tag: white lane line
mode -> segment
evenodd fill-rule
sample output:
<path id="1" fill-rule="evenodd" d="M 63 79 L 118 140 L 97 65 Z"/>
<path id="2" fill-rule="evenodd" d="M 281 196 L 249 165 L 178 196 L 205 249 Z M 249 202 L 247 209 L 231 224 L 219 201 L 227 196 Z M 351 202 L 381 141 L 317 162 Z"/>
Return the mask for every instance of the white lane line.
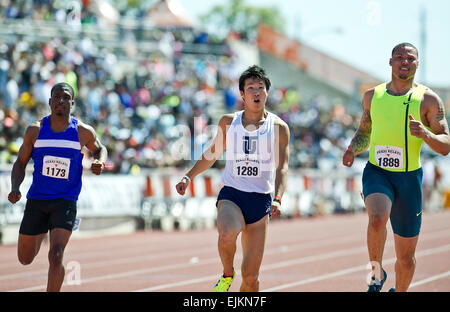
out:
<path id="1" fill-rule="evenodd" d="M 187 280 L 184 281 L 167 284 L 151 287 L 146 288 L 133 291 L 134 292 L 146 292 L 155 291 L 163 289 L 192 284 L 209 281 L 208 282 L 214 281 L 214 279 L 218 279 L 220 274 L 216 274 L 216 275 L 205 276 L 200 278 Z"/>
<path id="2" fill-rule="evenodd" d="M 81 280 L 81 284 L 91 283 L 96 281 L 120 278 L 136 275 L 146 274 L 166 270 L 172 270 L 182 268 L 189 266 L 193 266 L 193 264 L 185 263 L 179 263 L 175 264 L 163 266 L 144 269 L 122 272 L 120 273 L 103 275 L 95 277 L 84 279 Z M 39 286 L 30 287 L 21 289 L 11 290 L 8 292 L 17 292 L 34 291 L 46 288 L 46 285 L 37 285 Z M 217 257 L 213 257 L 215 258 L 206 259 L 200 262 L 203 264 L 207 264 L 214 263 L 218 261 Z M 64 282 L 63 286 L 70 286 Z"/>
<path id="3" fill-rule="evenodd" d="M 283 267 L 295 264 L 317 261 L 357 253 L 362 251 L 366 251 L 366 247 L 360 247 L 358 248 L 346 249 L 339 251 L 334 251 L 329 253 L 295 259 L 272 264 L 261 267 L 261 271 Z M 178 269 L 192 266 L 194 264 L 187 262 L 165 266 L 129 271 L 113 274 L 109 274 L 81 280 L 82 284 L 103 280 L 118 278 L 167 270 Z M 150 291 L 154 289 L 164 289 L 174 287 L 179 283 L 172 283 L 136 290 L 137 291 Z M 15 292 L 34 291 L 47 288 L 45 284 L 37 286 L 14 290 L 8 290 Z M 434 238 L 442 235 L 442 232 L 447 232 L 450 230 L 446 230 L 442 231 L 438 231 L 427 235 L 422 238 L 422 241 Z M 214 257 L 199 261 L 196 265 L 201 265 L 213 263 L 220 261 L 218 257 Z M 183 285 L 192 284 L 215 277 L 207 276 L 196 279 L 183 282 Z M 273 253 L 280 253 L 280 248 L 273 249 Z M 331 244 L 336 244 L 337 241 L 329 240 Z M 295 249 L 289 249 L 289 251 L 296 250 Z M 392 241 L 386 245 L 392 244 Z M 299 244 L 300 250 L 301 248 L 301 244 Z"/>
<path id="4" fill-rule="evenodd" d="M 428 283 L 436 280 L 450 276 L 450 271 L 448 271 L 446 272 L 441 274 L 435 275 L 425 279 L 412 283 L 411 283 L 409 288 L 411 288 Z"/>
<path id="5" fill-rule="evenodd" d="M 102 261 L 90 262 L 84 263 L 77 258 L 70 257 L 70 261 L 76 261 L 81 263 L 84 269 L 91 268 L 95 268 L 118 264 L 123 264 L 125 263 L 130 264 L 135 262 L 139 262 L 164 258 L 179 257 L 187 255 L 191 255 L 193 251 L 175 251 L 153 255 L 139 256 L 120 258 L 110 260 Z M 29 277 L 34 275 L 38 275 L 47 274 L 48 269 L 39 270 L 28 272 L 14 273 L 12 274 L 0 275 L 0 281 L 10 279 L 24 277 Z M 207 251 L 217 250 L 213 247 L 202 248 L 193 252 L 197 255 Z"/>
<path id="6" fill-rule="evenodd" d="M 271 292 L 302 285 L 339 276 L 345 275 L 351 273 L 364 270 L 367 270 L 367 265 L 362 265 L 360 266 L 352 267 L 334 272 L 321 275 L 311 278 L 294 282 L 289 283 L 280 285 L 266 289 L 260 291 L 262 292 Z M 450 244 L 438 247 L 424 250 L 416 253 L 416 258 L 421 257 L 447 251 L 450 250 Z M 395 263 L 396 259 L 397 258 L 393 257 L 382 261 L 385 264 L 390 264 Z"/>
<path id="7" fill-rule="evenodd" d="M 84 263 L 77 257 L 67 256 L 72 261 L 82 262 L 83 268 L 91 268 L 102 267 L 110 265 L 146 261 L 156 259 L 175 257 L 179 258 L 186 255 L 191 258 L 204 252 L 208 252 L 212 250 L 216 251 L 218 247 L 214 246 L 204 248 L 195 250 L 190 249 L 183 251 L 174 251 L 163 253 L 154 254 L 146 256 L 139 256 L 122 258 Z M 359 239 L 353 235 L 348 235 L 332 241 L 330 238 L 322 239 L 315 241 L 290 245 L 283 245 L 266 251 L 265 255 L 293 252 L 311 247 L 316 247 L 330 245 L 335 245 L 339 243 L 351 242 Z M 35 275 L 40 275 L 47 274 L 48 269 L 42 269 L 28 272 L 24 272 L 0 275 L 0 281 L 14 278 L 29 277 Z M 208 261 L 214 258 L 206 258 L 205 260 L 201 260 L 199 264 L 209 263 Z M 236 256 L 240 256 L 240 250 L 236 255 Z M 214 259 L 218 259 L 216 256 Z"/>
<path id="8" fill-rule="evenodd" d="M 131 253 L 142 254 L 143 251 L 147 253 L 157 254 L 157 257 L 163 257 L 166 255 L 171 255 L 179 253 L 179 250 L 168 251 L 161 253 L 157 248 L 141 249 L 135 247 L 137 246 L 125 248 L 121 246 L 117 246 L 109 250 L 94 251 L 78 252 L 74 252 L 70 250 L 70 244 L 66 249 L 65 254 L 65 258 L 77 259 L 77 261 L 82 262 L 79 260 L 86 260 L 91 258 L 98 259 L 110 254 L 112 250 L 120 250 L 121 254 L 127 255 Z M 16 262 L 0 263 L 0 269 L 16 268 L 19 262 L 15 260 Z M 34 264 L 47 264 L 48 262 L 47 257 L 37 257 L 33 263 Z M 205 250 L 206 248 L 210 248 L 210 244 L 204 243 L 204 247 L 200 246 L 196 246 L 191 248 L 191 250 Z M 45 252 L 45 248 L 49 247 L 47 243 L 45 247 L 43 244 L 40 253 Z M 137 258 L 139 255 L 136 255 Z"/>
<path id="9" fill-rule="evenodd" d="M 347 249 L 321 254 L 299 258 L 261 266 L 260 272 L 303 263 L 308 263 L 322 260 L 329 259 L 356 254 L 360 252 L 364 252 L 368 249 L 365 247 Z M 136 290 L 135 291 L 139 292 L 152 291 L 164 289 L 191 284 L 194 284 L 202 281 L 213 280 L 217 275 L 213 276 L 207 276 L 192 280 L 181 282 L 165 284 Z M 362 270 L 367 270 L 367 265 L 363 265 L 354 267 L 318 276 L 301 282 L 300 285 L 303 283 L 310 283 L 319 280 L 326 279 Z M 435 248 L 424 250 L 416 254 L 416 256 L 423 256 L 443 251 L 450 250 L 450 244 Z M 382 262 L 384 263 L 395 262 L 395 257 Z M 433 239 L 433 235 L 428 235 L 424 240 L 429 239 Z M 393 245 L 391 240 L 386 246 Z"/>
<path id="10" fill-rule="evenodd" d="M 71 251 L 70 242 L 65 253 L 65 258 L 69 258 L 78 261 L 93 258 L 102 258 L 105 254 L 109 254 L 109 250 L 77 252 Z M 301 238 L 290 241 L 286 245 L 285 249 L 291 251 L 290 248 L 298 248 L 299 245 L 301 249 L 312 246 L 316 247 L 324 245 L 329 245 L 333 237 L 325 236 L 315 241 L 303 242 Z M 145 253 L 150 253 L 157 254 L 156 258 L 160 258 L 173 255 L 173 254 L 177 255 L 181 252 L 178 250 L 161 253 L 156 249 L 145 249 Z M 206 250 L 209 248 L 218 248 L 213 245 L 209 245 L 205 243 L 204 246 L 214 246 L 212 247 L 206 247 L 198 246 L 189 248 L 189 252 L 195 253 Z M 121 254 L 126 254 L 136 251 L 136 247 L 144 244 L 140 242 L 139 244 L 135 244 L 131 247 L 125 248 L 120 247 Z M 352 234 L 342 236 L 338 237 L 340 243 L 341 242 L 357 240 L 359 238 Z M 0 260 L 0 269 L 17 268 L 18 259 L 16 263 L 3 263 Z M 46 257 L 37 257 L 33 263 L 34 264 L 47 264 L 48 262 Z M 44 243 L 43 247 L 48 247 L 48 243 Z M 266 251 L 266 254 L 270 254 L 271 251 Z M 2 276 L 0 273 L 0 280 L 2 280 Z M 105 264 L 106 260 L 101 262 Z M 26 274 L 33 274 L 31 272 Z M 120 245 L 123 245 L 122 241 Z M 277 249 L 276 253 L 279 253 Z"/>
<path id="11" fill-rule="evenodd" d="M 348 249 L 324 254 L 320 254 L 315 256 L 310 256 L 299 258 L 292 260 L 284 261 L 268 265 L 263 265 L 260 270 L 261 272 L 273 269 L 289 266 L 296 264 L 306 263 L 318 261 L 326 259 L 334 258 L 342 256 L 346 256 L 364 251 L 367 249 L 364 247 L 359 247 L 357 248 Z M 172 283 L 136 290 L 138 292 L 143 292 L 159 290 L 179 286 L 198 283 L 199 282 L 209 280 L 214 280 L 214 278 L 218 278 L 218 274 L 213 276 L 206 276 L 201 278 L 190 280 L 183 282 Z"/>
<path id="12" fill-rule="evenodd" d="M 212 248 L 217 249 L 214 243 L 209 245 L 203 244 L 210 247 L 195 246 L 197 247 L 190 247 L 188 251 L 182 252 L 179 250 L 169 251 L 162 253 L 156 249 L 149 249 L 143 250 L 147 253 L 152 253 L 155 259 L 169 257 L 174 255 L 178 257 L 181 254 L 185 254 L 189 253 L 196 254 Z M 98 251 L 76 252 L 70 251 L 70 245 L 66 248 L 65 257 L 80 262 L 80 260 L 86 260 L 90 258 L 101 258 L 111 251 L 106 250 Z M 305 242 L 301 242 L 301 239 L 290 241 L 288 246 L 283 249 L 291 251 L 291 248 L 296 248 L 292 250 L 302 249 L 311 246 L 316 247 L 330 244 L 331 237 L 323 237 L 315 241 Z M 337 242 L 343 242 L 356 240 L 359 238 L 354 235 L 349 234 L 344 236 L 339 237 Z M 7 263 L 3 264 L 0 260 L 0 269 L 17 268 L 18 264 L 18 259 L 16 263 Z M 127 254 L 130 252 L 136 252 L 136 243 L 133 247 L 125 248 L 120 248 L 121 254 Z M 37 257 L 33 263 L 34 264 L 47 264 L 48 260 L 44 257 Z M 27 276 L 34 273 L 39 274 L 47 272 L 47 270 L 40 270 L 26 273 Z M 101 261 L 102 266 L 110 263 L 109 261 L 113 262 L 117 260 L 108 260 L 106 261 Z M 0 274 L 0 280 L 11 278 L 9 276 Z M 265 254 L 270 254 L 272 251 L 267 250 Z M 16 277 L 15 274 L 11 274 L 12 279 Z M 140 258 L 140 256 L 136 256 L 136 260 Z M 17 273 L 19 277 L 23 274 Z M 277 249 L 275 253 L 280 252 Z M 132 259 L 129 256 L 128 259 Z"/>
<path id="13" fill-rule="evenodd" d="M 81 251 L 71 251 L 71 246 L 69 242 L 69 245 L 66 249 L 66 255 L 70 254 L 72 257 L 70 258 L 77 258 L 77 259 L 103 256 L 104 254 L 109 252 L 108 249 L 101 251 L 89 251 L 85 252 Z M 427 220 L 434 220 L 438 219 L 440 221 L 444 220 L 449 215 L 445 212 L 433 213 L 427 213 L 423 216 L 427 216 Z M 138 242 L 134 243 L 132 247 L 127 243 L 127 248 L 120 248 L 125 253 L 127 253 L 129 249 L 131 251 L 136 250 L 135 247 L 141 245 L 148 246 L 148 242 L 140 240 Z M 4 264 L 4 261 L 11 259 L 11 255 L 6 255 L 2 254 L 0 257 L 0 268 L 7 268 L 12 265 Z M 117 248 L 117 242 L 116 244 L 111 236 L 109 240 L 101 247 L 107 248 Z M 40 263 L 47 263 L 46 257 L 42 259 L 35 259 Z M 121 245 L 125 244 L 122 237 L 120 237 L 120 243 Z M 75 240 L 80 241 L 84 240 L 84 238 L 78 238 Z M 159 252 L 156 250 L 147 250 L 150 252 Z M 322 240 L 331 239 L 328 237 L 324 237 Z M 45 247 L 44 245 L 49 243 L 43 243 L 45 244 L 41 247 Z M 268 230 L 271 231 L 271 229 Z"/>
<path id="14" fill-rule="evenodd" d="M 204 265 L 218 262 L 219 258 L 217 256 L 201 260 L 195 264 L 193 264 L 188 261 L 181 263 L 138 270 L 124 272 L 113 274 L 103 275 L 91 278 L 84 279 L 80 280 L 82 284 L 109 279 L 119 278 L 142 274 L 146 274 L 154 272 L 191 267 L 194 265 Z M 316 261 L 320 259 L 325 259 L 328 257 L 323 254 L 319 254 L 317 257 L 313 256 L 305 257 L 305 260 L 301 260 L 304 258 L 295 259 L 295 263 L 291 263 L 291 261 L 284 261 L 278 264 L 278 267 L 281 267 L 294 264 L 296 263 Z M 41 285 L 14 290 L 9 291 L 16 292 L 35 291 L 41 289 L 45 289 L 47 285 Z M 142 289 L 136 291 L 148 291 L 173 287 L 180 283 L 170 283 L 169 286 L 166 284 L 159 286 Z M 209 276 L 199 278 L 194 280 L 190 280 L 182 283 L 183 285 L 187 284 L 191 284 L 206 280 L 214 279 L 217 275 Z M 331 256 L 346 255 L 346 249 L 336 252 L 330 252 Z M 351 249 L 350 253 L 358 252 L 366 249 L 360 247 Z M 280 248 L 276 248 L 272 253 L 280 253 Z M 235 260 L 239 260 L 243 255 L 238 254 Z M 293 251 L 297 248 L 291 248 L 287 251 Z M 336 242 L 333 242 L 334 245 Z"/>

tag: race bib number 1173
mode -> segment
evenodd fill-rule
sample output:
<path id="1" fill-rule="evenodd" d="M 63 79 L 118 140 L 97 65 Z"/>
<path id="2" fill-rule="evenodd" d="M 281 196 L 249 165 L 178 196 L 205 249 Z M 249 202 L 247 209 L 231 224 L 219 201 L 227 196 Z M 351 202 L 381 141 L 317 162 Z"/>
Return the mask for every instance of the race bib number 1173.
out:
<path id="1" fill-rule="evenodd" d="M 48 156 L 44 156 L 43 160 L 42 175 L 45 176 L 61 179 L 68 179 L 69 175 L 70 163 L 70 158 L 57 157 L 53 156 L 46 155 Z"/>

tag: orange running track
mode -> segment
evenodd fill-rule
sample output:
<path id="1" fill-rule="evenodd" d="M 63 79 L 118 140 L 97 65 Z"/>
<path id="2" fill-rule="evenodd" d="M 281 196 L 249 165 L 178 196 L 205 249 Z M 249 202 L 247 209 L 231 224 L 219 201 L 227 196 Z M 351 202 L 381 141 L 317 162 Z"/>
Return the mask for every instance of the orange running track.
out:
<path id="1" fill-rule="evenodd" d="M 222 272 L 217 246 L 217 229 L 170 232 L 149 231 L 126 235 L 72 239 L 67 246 L 64 261 L 66 268 L 66 278 L 61 290 L 67 292 L 210 292 Z M 265 253 L 260 274 L 260 291 L 267 292 L 366 292 L 366 278 L 369 273 L 366 240 L 367 215 L 363 212 L 354 214 L 275 220 L 270 222 Z M 416 254 L 417 263 L 416 272 L 410 287 L 410 292 L 450 292 L 450 210 L 425 214 Z M 0 246 L 0 291 L 38 292 L 45 291 L 48 266 L 48 243 L 44 242 L 38 255 L 31 265 L 23 266 L 17 260 L 16 245 Z M 383 292 L 394 286 L 395 278 L 394 266 L 395 258 L 392 231 L 388 223 L 388 235 L 384 256 L 383 265 L 389 276 L 383 288 Z M 229 291 L 239 291 L 240 283 L 241 244 L 238 239 L 235 267 L 238 274 Z"/>

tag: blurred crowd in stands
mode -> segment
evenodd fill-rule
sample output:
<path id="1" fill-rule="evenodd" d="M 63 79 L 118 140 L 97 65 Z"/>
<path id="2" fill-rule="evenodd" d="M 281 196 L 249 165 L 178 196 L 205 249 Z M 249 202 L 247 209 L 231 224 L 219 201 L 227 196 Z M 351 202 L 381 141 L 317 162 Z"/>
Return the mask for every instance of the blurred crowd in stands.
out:
<path id="1" fill-rule="evenodd" d="M 179 45 L 183 43 L 170 31 L 163 33 L 163 38 L 169 47 L 168 52 L 151 54 L 144 59 L 124 62 L 125 57 L 97 46 L 96 42 L 86 37 L 75 40 L 56 38 L 42 42 L 33 42 L 17 37 L 12 40 L 0 40 L 0 164 L 10 164 L 14 162 L 27 125 L 49 113 L 48 101 L 51 87 L 57 82 L 66 81 L 75 87 L 76 103 L 73 114 L 95 128 L 101 140 L 109 149 L 108 171 L 116 173 L 139 173 L 143 168 L 184 167 L 190 164 L 194 151 L 190 152 L 190 157 L 179 157 L 180 142 L 192 147 L 208 144 L 208 137 L 205 132 L 208 125 L 216 124 L 221 114 L 241 109 L 243 104 L 239 95 L 237 70 L 234 52 L 229 50 L 223 55 L 207 54 L 197 55 L 180 52 Z M 311 99 L 305 99 L 299 90 L 291 88 L 270 90 L 268 109 L 277 114 L 288 123 L 291 129 L 291 152 L 290 167 L 295 168 L 321 168 L 331 169 L 338 165 L 342 152 L 358 125 L 359 116 L 348 114 L 343 105 L 331 105 L 332 109 L 325 109 L 333 99 L 327 99 L 320 95 Z M 4 18 L 26 18 L 56 20 L 64 13 L 49 1 L 31 1 L 35 4 L 30 8 L 16 5 L 22 1 L 0 0 L 0 15 Z M 82 17 L 92 22 L 96 18 L 86 11 Z M 200 40 L 204 42 L 203 34 L 192 36 L 194 42 Z M 186 127 L 193 135 L 186 135 Z"/>
<path id="2" fill-rule="evenodd" d="M 81 23 L 97 23 L 98 17 L 92 4 L 94 2 L 100 2 L 102 1 L 80 0 L 72 0 L 0 0 L 0 15 L 2 18 L 15 19 L 30 19 L 42 21 L 57 21 L 61 22 L 66 21 L 67 15 L 76 10 L 80 17 Z M 136 5 L 129 6 L 132 1 L 124 0 L 122 1 L 114 1 L 117 9 L 120 11 L 121 15 L 130 15 L 136 18 L 141 18 L 150 5 L 154 5 L 155 1 L 135 1 Z"/>

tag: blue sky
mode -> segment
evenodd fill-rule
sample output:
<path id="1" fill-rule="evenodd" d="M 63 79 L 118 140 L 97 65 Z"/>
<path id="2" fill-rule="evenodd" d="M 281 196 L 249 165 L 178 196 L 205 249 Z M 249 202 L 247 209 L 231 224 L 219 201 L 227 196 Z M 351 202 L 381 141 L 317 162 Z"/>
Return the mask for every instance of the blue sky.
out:
<path id="1" fill-rule="evenodd" d="M 247 4 L 258 6 L 277 6 L 286 20 L 286 29 L 289 37 L 299 39 L 305 43 L 342 61 L 358 68 L 382 80 L 390 80 L 390 69 L 388 62 L 392 48 L 398 43 L 406 41 L 415 45 L 419 50 L 420 65 L 416 77 L 416 81 L 432 86 L 450 87 L 450 1 L 444 0 L 344 0 L 340 1 L 324 0 L 246 0 Z M 223 4 L 225 0 L 177 0 L 194 19 L 199 15 L 206 12 L 216 4 Z M 420 16 L 421 9 L 426 12 L 426 45 L 424 46 L 420 38 L 421 29 Z"/>

